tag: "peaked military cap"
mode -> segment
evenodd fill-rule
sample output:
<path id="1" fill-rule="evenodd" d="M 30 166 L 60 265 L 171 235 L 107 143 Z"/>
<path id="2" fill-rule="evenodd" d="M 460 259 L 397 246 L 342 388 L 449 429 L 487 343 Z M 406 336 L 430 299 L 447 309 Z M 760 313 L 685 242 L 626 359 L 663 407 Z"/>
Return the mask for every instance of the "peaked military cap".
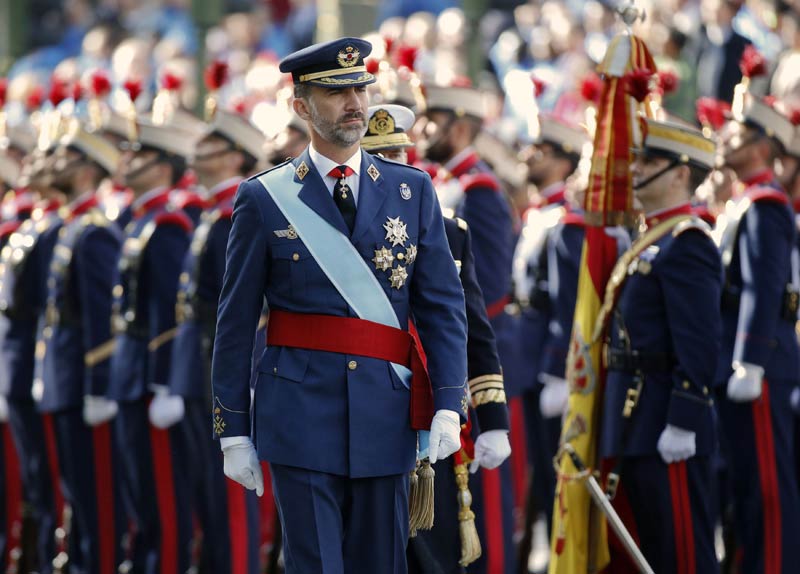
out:
<path id="1" fill-rule="evenodd" d="M 280 72 L 291 73 L 295 84 L 308 84 L 326 87 L 339 88 L 368 85 L 375 82 L 375 77 L 367 71 L 364 60 L 371 52 L 373 46 L 368 42 L 359 38 L 346 37 L 310 46 L 286 56 L 279 64 Z"/>
<path id="2" fill-rule="evenodd" d="M 217 110 L 208 130 L 204 135 L 205 138 L 210 135 L 217 134 L 229 140 L 243 151 L 257 160 L 263 159 L 264 154 L 263 147 L 265 136 L 258 128 L 241 115 L 221 109 Z"/>
<path id="3" fill-rule="evenodd" d="M 392 104 L 369 106 L 368 113 L 368 129 L 361 142 L 363 148 L 368 152 L 398 148 L 414 147 L 406 132 L 414 125 L 415 115 L 411 110 L 403 106 Z"/>
<path id="4" fill-rule="evenodd" d="M 762 98 L 747 93 L 740 101 L 735 103 L 732 110 L 733 119 L 737 121 L 756 128 L 777 141 L 786 149 L 790 147 L 794 134 L 794 127 L 790 119 L 775 108 Z"/>
<path id="5" fill-rule="evenodd" d="M 583 148 L 589 141 L 588 132 L 584 129 L 565 120 L 551 115 L 541 115 L 539 118 L 539 131 L 534 138 L 534 143 L 542 143 L 546 142 L 559 147 L 566 153 L 580 155 Z"/>
<path id="6" fill-rule="evenodd" d="M 59 143 L 62 147 L 73 148 L 87 157 L 91 160 L 96 163 L 108 173 L 113 173 L 116 169 L 119 161 L 120 155 L 118 150 L 109 140 L 97 134 L 86 131 L 81 125 L 79 121 L 71 121 L 64 135 Z"/>
<path id="7" fill-rule="evenodd" d="M 683 163 L 709 170 L 714 167 L 716 147 L 714 141 L 705 137 L 698 129 L 673 122 L 656 120 L 648 118 L 642 122 L 643 134 L 643 141 L 642 146 L 634 151 L 641 154 L 659 156 L 675 159 Z"/>

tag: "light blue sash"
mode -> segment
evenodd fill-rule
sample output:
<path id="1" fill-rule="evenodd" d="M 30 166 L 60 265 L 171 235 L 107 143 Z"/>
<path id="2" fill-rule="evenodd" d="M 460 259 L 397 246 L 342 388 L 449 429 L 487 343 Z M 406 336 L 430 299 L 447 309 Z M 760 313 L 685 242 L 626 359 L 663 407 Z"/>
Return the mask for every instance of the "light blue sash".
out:
<path id="1" fill-rule="evenodd" d="M 360 318 L 399 329 L 399 321 L 386 295 L 375 276 L 349 239 L 299 199 L 302 184 L 295 181 L 293 175 L 296 168 L 290 163 L 261 175 L 257 178 L 272 198 L 284 216 L 302 240 L 317 263 L 348 304 Z M 411 371 L 404 366 L 392 363 L 393 368 L 406 388 L 410 388 Z"/>

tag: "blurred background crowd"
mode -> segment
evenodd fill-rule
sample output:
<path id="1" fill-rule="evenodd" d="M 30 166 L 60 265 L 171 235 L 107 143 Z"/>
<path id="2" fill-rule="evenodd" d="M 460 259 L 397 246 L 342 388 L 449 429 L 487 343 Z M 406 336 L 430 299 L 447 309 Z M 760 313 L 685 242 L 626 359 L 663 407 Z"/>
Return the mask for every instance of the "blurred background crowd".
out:
<path id="1" fill-rule="evenodd" d="M 366 36 L 376 47 L 368 63 L 373 72 L 383 69 L 389 75 L 404 67 L 414 69 L 422 82 L 444 85 L 467 81 L 494 94 L 493 116 L 486 123 L 504 143 L 518 150 L 524 143 L 530 121 L 540 110 L 564 116 L 583 114 L 585 101 L 599 98 L 599 85 L 591 75 L 617 29 L 613 1 L 581 0 L 427 0 L 65 0 L 36 0 L 4 3 L 0 20 L 0 70 L 8 77 L 7 110 L 11 124 L 47 98 L 54 85 L 70 86 L 97 68 L 107 69 L 116 92 L 130 78 L 140 81 L 144 91 L 135 104 L 146 111 L 159 89 L 167 86 L 176 93 L 182 106 L 202 116 L 204 93 L 203 71 L 210 60 L 226 62 L 230 81 L 219 91 L 223 106 L 245 114 L 270 138 L 280 132 L 287 120 L 291 91 L 276 66 L 281 57 L 301 47 L 343 35 Z M 674 116 L 695 123 L 697 98 L 707 97 L 730 102 L 741 75 L 739 63 L 746 46 L 752 43 L 769 63 L 769 73 L 755 80 L 750 92 L 786 100 L 800 89 L 800 3 L 793 0 L 642 0 L 648 18 L 634 31 L 646 40 L 656 59 L 662 79 L 665 109 Z M 527 196 L 519 189 L 519 207 L 527 205 Z M 533 77 L 537 94 L 530 94 Z"/>

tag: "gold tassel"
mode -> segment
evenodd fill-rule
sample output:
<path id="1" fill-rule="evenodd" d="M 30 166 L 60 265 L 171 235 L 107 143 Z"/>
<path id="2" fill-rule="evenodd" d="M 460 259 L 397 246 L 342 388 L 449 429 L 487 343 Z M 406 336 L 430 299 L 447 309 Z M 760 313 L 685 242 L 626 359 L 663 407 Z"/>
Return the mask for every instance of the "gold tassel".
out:
<path id="1" fill-rule="evenodd" d="M 458 488 L 459 514 L 459 530 L 461 542 L 461 557 L 459 564 L 464 567 L 472 563 L 481 556 L 482 550 L 475 523 L 475 513 L 471 510 L 472 498 L 468 485 L 469 476 L 467 463 L 454 465 L 455 477 Z"/>
<path id="2" fill-rule="evenodd" d="M 414 526 L 415 520 L 414 513 L 414 509 L 418 503 L 416 502 L 419 495 L 418 488 L 418 480 L 416 472 L 416 468 L 409 473 L 409 481 L 410 485 L 409 492 L 409 518 L 410 528 L 409 537 L 414 538 L 417 534 L 417 530 Z"/>
<path id="3" fill-rule="evenodd" d="M 413 500 L 410 500 L 410 527 L 411 531 L 422 530 L 429 530 L 433 527 L 434 519 L 434 482 L 435 472 L 430 463 L 427 457 L 420 464 L 416 472 L 417 478 L 417 482 Z"/>

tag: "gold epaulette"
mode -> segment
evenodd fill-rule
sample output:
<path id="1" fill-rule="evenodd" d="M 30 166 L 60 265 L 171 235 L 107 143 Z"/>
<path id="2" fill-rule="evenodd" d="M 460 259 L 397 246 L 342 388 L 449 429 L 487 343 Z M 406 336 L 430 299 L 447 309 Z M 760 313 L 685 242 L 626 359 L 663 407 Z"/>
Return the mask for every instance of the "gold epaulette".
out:
<path id="1" fill-rule="evenodd" d="M 672 232 L 673 238 L 678 236 L 686 231 L 694 229 L 701 231 L 709 237 L 713 239 L 712 234 L 712 230 L 709 224 L 700 218 L 698 217 L 694 217 L 682 221 L 676 225 Z"/>

